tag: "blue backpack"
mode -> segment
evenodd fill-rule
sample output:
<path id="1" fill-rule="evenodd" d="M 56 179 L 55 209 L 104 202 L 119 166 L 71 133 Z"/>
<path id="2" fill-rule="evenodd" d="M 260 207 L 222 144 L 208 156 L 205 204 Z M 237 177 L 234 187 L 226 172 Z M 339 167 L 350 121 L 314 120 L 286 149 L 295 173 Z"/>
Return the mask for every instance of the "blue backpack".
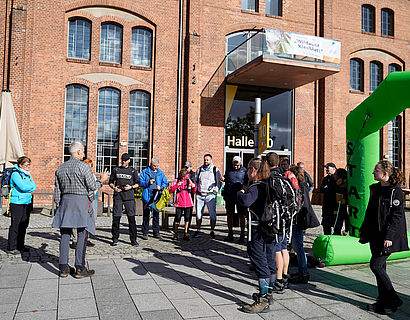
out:
<path id="1" fill-rule="evenodd" d="M 7 198 L 8 198 L 11 192 L 12 187 L 10 185 L 11 176 L 13 172 L 20 172 L 18 173 L 22 176 L 20 171 L 19 171 L 12 167 L 13 168 L 7 168 L 3 171 L 1 181 L 1 196 Z"/>

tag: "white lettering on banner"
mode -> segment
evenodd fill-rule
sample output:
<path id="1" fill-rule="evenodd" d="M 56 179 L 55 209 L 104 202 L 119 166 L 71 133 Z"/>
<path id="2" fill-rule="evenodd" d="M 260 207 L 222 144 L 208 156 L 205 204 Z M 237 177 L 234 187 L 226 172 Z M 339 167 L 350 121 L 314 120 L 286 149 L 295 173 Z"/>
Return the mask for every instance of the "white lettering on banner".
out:
<path id="1" fill-rule="evenodd" d="M 235 136 L 227 136 L 226 139 L 226 143 L 228 147 L 245 147 L 253 148 L 255 145 L 255 143 L 253 139 L 249 138 L 246 136 L 238 137 L 238 138 Z M 273 139 L 269 139 L 269 143 L 268 148 L 271 148 L 273 145 Z"/>

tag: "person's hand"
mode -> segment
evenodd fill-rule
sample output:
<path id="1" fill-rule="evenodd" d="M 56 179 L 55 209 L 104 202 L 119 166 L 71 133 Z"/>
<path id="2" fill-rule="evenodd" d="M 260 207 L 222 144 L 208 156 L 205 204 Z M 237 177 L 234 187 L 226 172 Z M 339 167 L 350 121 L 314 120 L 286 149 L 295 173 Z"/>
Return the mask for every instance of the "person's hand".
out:
<path id="1" fill-rule="evenodd" d="M 121 192 L 122 190 L 122 189 L 116 186 L 114 188 L 115 193 L 116 192 Z"/>
<path id="2" fill-rule="evenodd" d="M 194 183 L 190 181 L 190 187 L 193 188 L 195 187 L 195 184 Z"/>
<path id="3" fill-rule="evenodd" d="M 104 183 L 109 179 L 109 173 L 107 169 L 106 168 L 102 174 L 101 173 L 100 180 L 103 184 Z"/>
<path id="4" fill-rule="evenodd" d="M 149 184 L 153 184 L 155 181 L 155 179 L 150 179 L 149 182 Z"/>
<path id="5" fill-rule="evenodd" d="M 124 186 L 124 190 L 127 190 L 125 191 L 132 189 L 132 186 L 127 184 L 127 185 Z"/>
<path id="6" fill-rule="evenodd" d="M 161 187 L 159 186 L 157 186 L 157 190 L 161 190 Z"/>
<path id="7" fill-rule="evenodd" d="M 225 179 L 222 175 L 220 178 L 220 182 L 224 182 L 225 180 Z"/>
<path id="8" fill-rule="evenodd" d="M 389 240 L 385 240 L 384 243 L 384 248 L 388 248 L 388 247 L 392 246 L 392 241 Z"/>

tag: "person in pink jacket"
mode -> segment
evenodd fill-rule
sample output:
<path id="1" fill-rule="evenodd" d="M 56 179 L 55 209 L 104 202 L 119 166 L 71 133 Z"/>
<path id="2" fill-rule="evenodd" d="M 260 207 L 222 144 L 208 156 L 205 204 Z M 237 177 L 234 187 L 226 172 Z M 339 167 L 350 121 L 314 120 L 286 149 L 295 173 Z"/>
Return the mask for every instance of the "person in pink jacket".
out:
<path id="1" fill-rule="evenodd" d="M 178 238 L 178 229 L 181 219 L 182 213 L 184 213 L 184 240 L 189 240 L 190 236 L 188 229 L 190 224 L 193 207 L 193 201 L 190 193 L 195 194 L 197 188 L 196 184 L 192 182 L 189 178 L 188 168 L 184 167 L 180 170 L 178 178 L 173 181 L 169 189 L 170 193 L 176 192 L 175 205 L 176 211 L 176 215 L 174 221 L 173 227 L 174 231 L 174 239 L 177 240 Z"/>

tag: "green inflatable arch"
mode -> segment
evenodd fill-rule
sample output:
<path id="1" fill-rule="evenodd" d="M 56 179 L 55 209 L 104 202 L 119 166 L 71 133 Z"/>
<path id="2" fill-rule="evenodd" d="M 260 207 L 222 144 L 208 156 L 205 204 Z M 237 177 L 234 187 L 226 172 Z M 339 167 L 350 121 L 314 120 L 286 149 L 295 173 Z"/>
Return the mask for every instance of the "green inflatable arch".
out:
<path id="1" fill-rule="evenodd" d="M 356 245 L 359 229 L 363 221 L 369 198 L 369 185 L 375 183 L 372 173 L 374 167 L 380 158 L 380 141 L 379 130 L 390 121 L 404 110 L 410 106 L 410 71 L 394 72 L 388 75 L 380 84 L 374 92 L 347 116 L 346 123 L 348 187 L 350 234 L 354 237 L 321 236 L 314 241 L 313 252 L 316 257 L 325 261 L 327 265 L 339 264 L 362 263 L 368 262 L 370 259 L 368 246 Z M 403 253 L 393 254 L 391 258 L 401 258 L 410 256 L 410 251 Z M 330 252 L 334 253 L 332 257 L 337 256 L 336 260 L 329 257 Z"/>

